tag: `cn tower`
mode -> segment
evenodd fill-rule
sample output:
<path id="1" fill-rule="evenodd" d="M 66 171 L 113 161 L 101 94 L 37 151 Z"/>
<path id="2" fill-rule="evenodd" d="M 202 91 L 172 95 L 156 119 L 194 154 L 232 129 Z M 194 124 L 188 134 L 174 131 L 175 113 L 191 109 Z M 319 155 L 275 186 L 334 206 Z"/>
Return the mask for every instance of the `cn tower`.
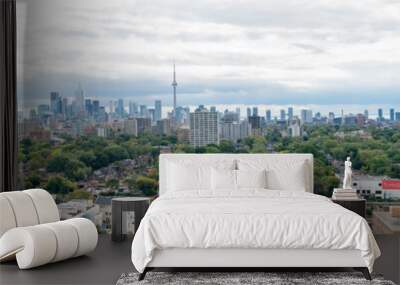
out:
<path id="1" fill-rule="evenodd" d="M 174 62 L 173 69 L 173 80 L 172 84 L 173 88 L 173 114 L 175 118 L 176 114 L 176 106 L 177 108 L 176 101 L 176 88 L 178 84 L 177 85 L 176 79 L 175 64 Z"/>

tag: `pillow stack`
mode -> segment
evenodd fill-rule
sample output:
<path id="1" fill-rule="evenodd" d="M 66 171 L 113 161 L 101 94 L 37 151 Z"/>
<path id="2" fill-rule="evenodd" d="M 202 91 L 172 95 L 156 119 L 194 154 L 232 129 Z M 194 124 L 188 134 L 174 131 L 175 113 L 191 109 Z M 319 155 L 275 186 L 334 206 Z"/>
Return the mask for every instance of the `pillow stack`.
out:
<path id="1" fill-rule="evenodd" d="M 209 165 L 186 163 L 187 164 L 170 163 L 168 166 L 168 175 L 167 186 L 168 192 L 193 191 L 197 191 L 200 193 L 214 193 L 230 192 L 243 189 L 258 189 L 279 190 L 300 191 L 305 192 L 307 181 L 305 173 L 305 162 L 278 163 L 271 165 L 265 165 L 261 163 L 236 160 L 225 164 Z"/>

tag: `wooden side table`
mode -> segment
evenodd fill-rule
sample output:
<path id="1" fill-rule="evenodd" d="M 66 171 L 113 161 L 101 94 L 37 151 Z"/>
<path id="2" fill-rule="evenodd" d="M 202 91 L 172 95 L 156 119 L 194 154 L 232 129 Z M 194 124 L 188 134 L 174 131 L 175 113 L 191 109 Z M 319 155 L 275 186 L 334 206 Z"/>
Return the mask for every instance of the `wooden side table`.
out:
<path id="1" fill-rule="evenodd" d="M 151 198 L 147 197 L 121 197 L 117 198 L 112 198 L 112 233 L 111 235 L 112 241 L 122 241 L 126 239 L 127 233 L 127 217 L 134 218 L 134 231 L 136 231 L 150 204 Z"/>
<path id="2" fill-rule="evenodd" d="M 360 199 L 344 200 L 332 199 L 333 202 L 340 205 L 345 208 L 354 212 L 358 214 L 364 218 L 366 217 L 366 200 L 364 199 Z"/>

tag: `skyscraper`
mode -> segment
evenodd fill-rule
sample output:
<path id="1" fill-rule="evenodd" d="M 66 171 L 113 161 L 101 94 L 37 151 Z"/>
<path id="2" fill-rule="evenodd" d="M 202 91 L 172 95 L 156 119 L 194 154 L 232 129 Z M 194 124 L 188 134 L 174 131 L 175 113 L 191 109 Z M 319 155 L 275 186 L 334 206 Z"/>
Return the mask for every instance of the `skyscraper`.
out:
<path id="1" fill-rule="evenodd" d="M 140 105 L 140 117 L 144 118 L 148 118 L 149 117 L 148 110 L 146 105 Z"/>
<path id="2" fill-rule="evenodd" d="M 137 136 L 138 134 L 138 129 L 137 120 L 134 118 L 129 118 L 124 121 L 124 133 L 130 135 Z"/>
<path id="3" fill-rule="evenodd" d="M 61 114 L 62 112 L 62 104 L 61 97 L 58 92 L 51 92 L 50 95 L 50 110 L 54 115 Z"/>
<path id="4" fill-rule="evenodd" d="M 267 110 L 266 113 L 266 121 L 269 122 L 271 121 L 272 117 L 272 115 L 271 110 Z"/>
<path id="5" fill-rule="evenodd" d="M 250 117 L 251 115 L 251 108 L 248 107 L 247 110 L 247 117 Z"/>
<path id="6" fill-rule="evenodd" d="M 291 121 L 293 120 L 293 107 L 289 107 L 288 110 L 288 120 Z"/>
<path id="7" fill-rule="evenodd" d="M 253 107 L 253 116 L 258 116 L 258 107 Z"/>
<path id="8" fill-rule="evenodd" d="M 84 92 L 81 86 L 81 84 L 79 84 L 77 90 L 75 92 L 75 100 L 74 104 L 76 109 L 75 111 L 78 113 L 80 113 L 84 111 Z"/>
<path id="9" fill-rule="evenodd" d="M 284 109 L 280 110 L 280 119 L 281 121 L 285 121 L 286 119 L 286 113 Z"/>
<path id="10" fill-rule="evenodd" d="M 138 106 L 135 102 L 129 101 L 129 115 L 135 117 L 138 115 Z"/>
<path id="11" fill-rule="evenodd" d="M 174 62 L 173 69 L 173 80 L 172 84 L 173 88 L 173 113 L 175 117 L 176 106 L 177 108 L 176 95 L 176 88 L 178 84 L 177 85 L 176 79 L 175 64 Z"/>
<path id="12" fill-rule="evenodd" d="M 99 114 L 100 110 L 100 104 L 99 100 L 93 100 L 92 103 L 92 112 L 94 116 L 97 116 Z"/>
<path id="13" fill-rule="evenodd" d="M 301 109 L 301 121 L 303 124 L 306 123 L 312 123 L 313 121 L 313 115 L 312 110 L 303 109 L 302 111 Z"/>
<path id="14" fill-rule="evenodd" d="M 241 116 L 241 111 L 240 107 L 237 107 L 236 109 L 236 113 L 238 114 L 239 120 Z"/>
<path id="15" fill-rule="evenodd" d="M 161 120 L 162 114 L 162 104 L 161 100 L 156 100 L 155 102 L 154 121 L 158 121 Z"/>
<path id="16" fill-rule="evenodd" d="M 124 103 L 123 99 L 118 99 L 117 107 L 116 109 L 116 113 L 121 116 L 123 116 L 125 112 L 124 107 Z"/>
<path id="17" fill-rule="evenodd" d="M 200 107 L 194 111 L 196 112 L 190 113 L 190 142 L 193 147 L 200 147 L 205 146 L 209 144 L 219 144 L 219 120 L 217 112 L 209 112 L 205 107 Z"/>
<path id="18" fill-rule="evenodd" d="M 395 112 L 394 108 L 391 108 L 390 111 L 390 121 L 393 121 L 391 122 L 395 121 Z"/>
<path id="19" fill-rule="evenodd" d="M 378 121 L 383 121 L 383 111 L 380 107 L 378 110 Z"/>
<path id="20" fill-rule="evenodd" d="M 367 109 L 365 109 L 364 112 L 365 119 L 368 120 L 369 116 L 369 113 Z"/>

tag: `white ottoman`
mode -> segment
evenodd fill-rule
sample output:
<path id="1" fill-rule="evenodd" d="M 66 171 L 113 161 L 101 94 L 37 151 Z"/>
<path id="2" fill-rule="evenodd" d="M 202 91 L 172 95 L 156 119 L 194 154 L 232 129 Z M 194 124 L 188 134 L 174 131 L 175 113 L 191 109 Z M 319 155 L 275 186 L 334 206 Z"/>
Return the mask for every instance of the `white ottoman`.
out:
<path id="1" fill-rule="evenodd" d="M 29 189 L 31 190 L 7 192 L 0 193 L 0 262 L 16 258 L 20 268 L 25 269 L 78 256 L 83 255 L 95 249 L 98 239 L 97 230 L 95 226 L 90 220 L 82 218 L 76 218 L 64 221 L 59 221 L 59 215 L 57 207 L 51 195 L 46 191 L 42 189 Z"/>
<path id="2" fill-rule="evenodd" d="M 97 229 L 91 221 L 83 218 L 76 218 L 68 220 L 26 227 L 14 228 L 6 232 L 0 239 L 0 259 L 7 259 L 15 254 L 17 262 L 20 269 L 26 269 L 39 266 L 45 264 L 83 255 L 91 251 L 96 247 L 98 239 Z"/>

